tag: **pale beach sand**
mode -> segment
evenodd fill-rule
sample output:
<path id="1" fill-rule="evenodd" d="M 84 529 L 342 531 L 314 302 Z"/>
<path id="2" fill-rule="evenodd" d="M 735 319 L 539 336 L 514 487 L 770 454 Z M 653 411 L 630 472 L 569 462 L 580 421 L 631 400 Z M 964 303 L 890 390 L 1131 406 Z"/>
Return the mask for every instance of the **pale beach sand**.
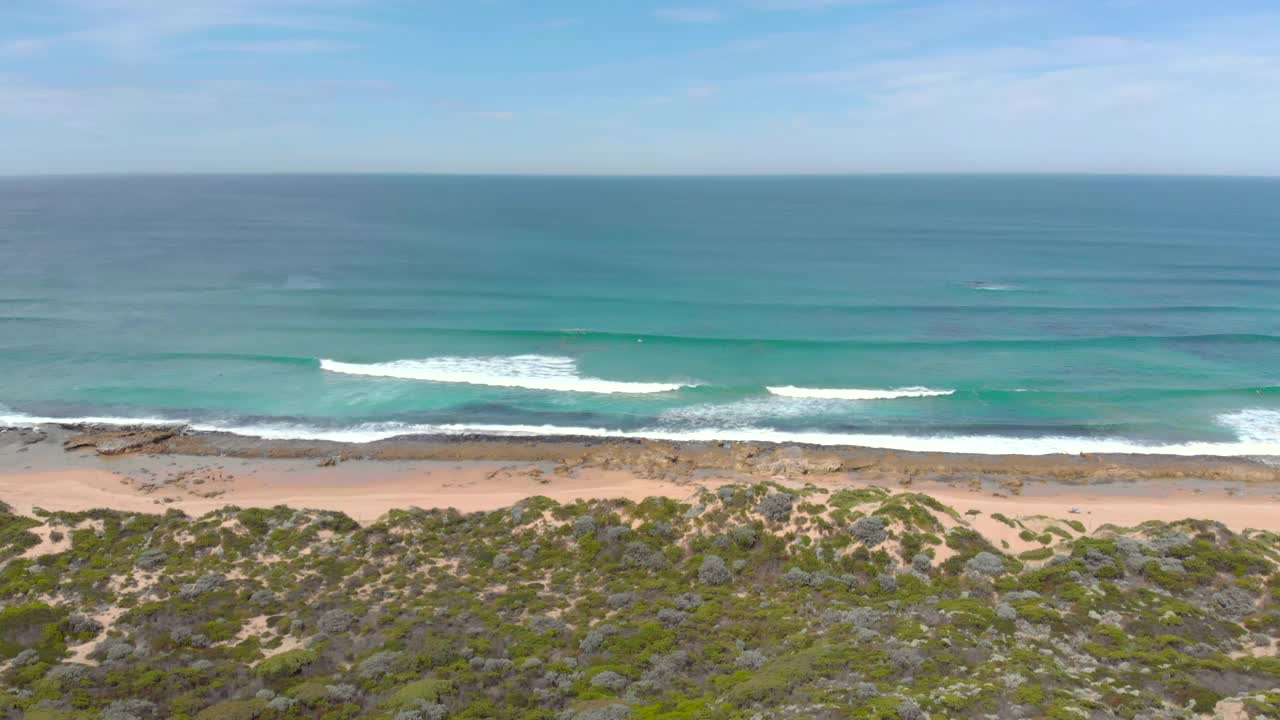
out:
<path id="1" fill-rule="evenodd" d="M 24 514 L 34 509 L 77 511 L 101 507 L 140 512 L 159 512 L 172 507 L 195 516 L 230 504 L 245 507 L 291 506 L 342 511 L 364 524 L 397 507 L 454 508 L 463 512 L 494 510 L 540 494 L 566 504 L 580 499 L 621 498 L 637 501 L 653 495 L 691 501 L 701 488 L 768 479 L 793 487 L 809 483 L 832 490 L 876 485 L 898 492 L 925 492 L 962 513 L 977 510 L 982 531 L 997 538 L 1012 533 L 1010 528 L 988 517 L 997 512 L 1018 520 L 1040 516 L 1078 520 L 1091 531 L 1105 524 L 1132 526 L 1151 520 L 1205 519 L 1221 522 L 1234 530 L 1261 529 L 1280 531 L 1280 483 L 1185 479 L 1117 481 L 1085 486 L 1050 481 L 1026 483 L 1017 495 L 992 482 L 949 483 L 933 480 L 911 482 L 909 486 L 861 479 L 856 472 L 765 477 L 715 471 L 679 478 L 651 479 L 631 469 L 586 467 L 556 472 L 553 463 L 417 460 L 349 460 L 331 465 L 313 458 L 260 458 L 143 454 L 104 457 L 89 451 L 64 451 L 59 443 L 47 441 L 32 444 L 0 443 L 0 499 Z"/>

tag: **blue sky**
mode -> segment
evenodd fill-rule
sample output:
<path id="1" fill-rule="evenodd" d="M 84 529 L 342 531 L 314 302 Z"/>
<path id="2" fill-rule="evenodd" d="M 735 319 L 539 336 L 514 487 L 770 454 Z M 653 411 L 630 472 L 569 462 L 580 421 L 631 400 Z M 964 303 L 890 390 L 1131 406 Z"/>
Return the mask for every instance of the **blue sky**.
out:
<path id="1" fill-rule="evenodd" d="M 628 0 L 12 0 L 0 3 L 0 173 L 226 171 L 620 173 L 1030 172 L 1110 172 L 1280 174 L 1280 3 L 1275 0 L 713 0 L 687 3 Z"/>

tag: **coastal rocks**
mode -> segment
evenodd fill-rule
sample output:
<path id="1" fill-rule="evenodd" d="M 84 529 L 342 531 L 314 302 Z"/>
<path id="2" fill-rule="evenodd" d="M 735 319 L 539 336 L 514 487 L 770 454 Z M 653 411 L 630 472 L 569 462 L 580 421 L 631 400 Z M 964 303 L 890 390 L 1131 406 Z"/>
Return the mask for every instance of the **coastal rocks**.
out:
<path id="1" fill-rule="evenodd" d="M 364 444 L 314 440 L 267 440 L 217 432 L 196 432 L 186 428 L 134 428 L 50 425 L 39 428 L 55 443 L 74 435 L 68 447 L 102 449 L 105 454 L 142 452 L 211 457 L 308 459 L 317 462 L 336 460 L 437 460 L 453 462 L 475 461 L 529 464 L 555 464 L 555 474 L 564 475 L 581 468 L 628 469 L 645 478 L 687 481 L 699 470 L 734 472 L 753 477 L 800 477 L 857 472 L 861 481 L 884 485 L 939 481 L 978 488 L 1001 484 L 1000 493 L 1019 494 L 1021 482 L 1054 482 L 1084 485 L 1102 482 L 1183 479 L 1201 481 L 1280 482 L 1280 466 L 1246 458 L 1187 457 L 1144 455 L 1075 455 L 1009 456 L 895 451 L 852 447 L 821 447 L 802 445 L 775 445 L 763 442 L 660 442 L 618 438 L 510 438 L 476 435 L 454 436 L 405 436 Z M 0 445 L 12 446 L 16 432 L 0 433 Z"/>
<path id="2" fill-rule="evenodd" d="M 997 483 L 1006 491 L 1013 495 L 1021 495 L 1025 484 L 1025 479 L 1020 476 L 1005 476 L 997 479 Z"/>
<path id="3" fill-rule="evenodd" d="M 213 499 L 226 494 L 235 477 L 212 467 L 196 467 L 172 473 L 162 477 L 144 467 L 135 473 L 141 477 L 128 476 L 121 479 L 121 484 L 127 485 L 146 496 L 161 492 L 171 493 L 176 492 L 202 499 Z M 158 504 L 175 502 L 181 498 L 172 494 L 153 501 Z"/>
<path id="4" fill-rule="evenodd" d="M 99 455 L 108 456 L 157 451 L 161 443 L 177 435 L 181 429 L 177 427 L 161 428 L 90 429 L 66 440 L 63 444 L 64 450 L 92 449 Z"/>
<path id="5" fill-rule="evenodd" d="M 818 451 L 792 446 L 766 449 L 753 444 L 739 444 L 733 446 L 731 450 L 732 470 L 760 476 L 781 476 L 786 477 L 812 475 L 827 475 L 840 472 L 845 464 L 843 460 L 837 453 Z"/>
<path id="6" fill-rule="evenodd" d="M 0 428 L 0 447 L 15 445 L 19 447 L 18 452 L 26 452 L 28 446 L 40 443 L 48 439 L 48 433 L 42 429 L 34 428 Z"/>
<path id="7" fill-rule="evenodd" d="M 682 456 L 679 450 L 673 444 L 647 441 L 639 444 L 608 444 L 585 453 L 579 466 L 596 467 L 608 470 L 629 470 L 641 479 L 686 479 L 693 473 L 694 465 Z M 569 461 L 562 464 L 572 470 L 573 466 Z"/>

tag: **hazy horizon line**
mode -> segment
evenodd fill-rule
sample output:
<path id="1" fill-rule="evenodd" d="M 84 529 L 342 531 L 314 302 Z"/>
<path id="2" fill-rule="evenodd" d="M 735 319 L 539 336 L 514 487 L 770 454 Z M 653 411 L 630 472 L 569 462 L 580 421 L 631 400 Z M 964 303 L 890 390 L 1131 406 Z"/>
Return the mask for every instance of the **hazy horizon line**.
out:
<path id="1" fill-rule="evenodd" d="M 1240 174 L 1193 172 L 1026 171 L 859 171 L 837 172 L 763 172 L 717 173 L 713 172 L 661 173 L 523 172 L 411 171 L 384 171 L 366 170 L 332 171 L 246 170 L 242 171 L 112 171 L 25 173 L 11 173 L 0 171 L 0 179 L 115 178 L 184 177 L 413 177 L 592 179 L 753 179 L 889 177 L 1089 177 L 1195 179 L 1248 179 L 1271 180 L 1280 179 L 1280 174 Z"/>

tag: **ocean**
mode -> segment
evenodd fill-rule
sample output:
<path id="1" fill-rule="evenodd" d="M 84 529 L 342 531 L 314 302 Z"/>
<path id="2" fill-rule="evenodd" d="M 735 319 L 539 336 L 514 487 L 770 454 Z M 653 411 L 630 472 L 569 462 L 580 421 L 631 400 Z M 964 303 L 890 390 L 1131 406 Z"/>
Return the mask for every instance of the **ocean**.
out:
<path id="1" fill-rule="evenodd" d="M 761 178 L 574 178 L 398 176 L 195 176 L 0 178 L 0 425 L 47 421 L 176 422 L 264 437 L 370 440 L 411 433 L 560 434 L 718 440 L 763 440 L 987 453 L 1134 452 L 1280 456 L 1280 179 L 1038 176 L 892 176 Z"/>

